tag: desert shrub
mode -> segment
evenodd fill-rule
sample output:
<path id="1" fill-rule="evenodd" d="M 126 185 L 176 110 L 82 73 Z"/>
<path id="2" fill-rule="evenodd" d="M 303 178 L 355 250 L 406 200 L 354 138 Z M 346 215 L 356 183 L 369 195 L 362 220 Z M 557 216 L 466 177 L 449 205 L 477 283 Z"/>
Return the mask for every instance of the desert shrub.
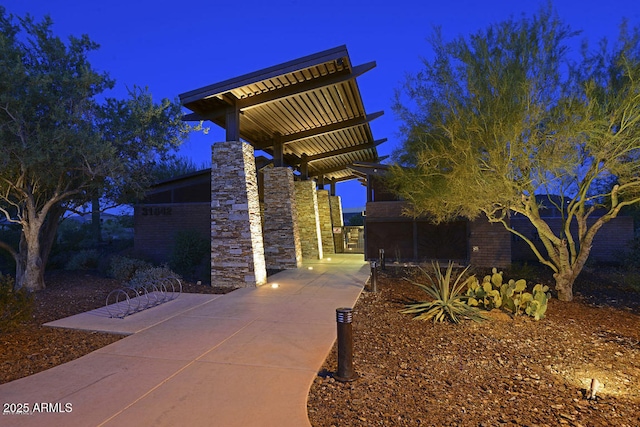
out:
<path id="1" fill-rule="evenodd" d="M 196 272 L 197 267 L 201 265 L 204 261 L 208 261 L 211 251 L 211 245 L 210 241 L 195 230 L 182 230 L 177 232 L 175 236 L 169 264 L 172 269 L 184 276 L 188 277 L 192 277 Z"/>
<path id="2" fill-rule="evenodd" d="M 640 293 L 640 274 L 634 271 L 627 271 L 623 276 L 622 280 L 624 285 L 627 290 L 634 292 Z"/>
<path id="3" fill-rule="evenodd" d="M 428 320 L 433 319 L 434 322 L 450 321 L 456 323 L 465 318 L 476 321 L 486 320 L 478 308 L 470 306 L 465 302 L 470 298 L 464 293 L 471 283 L 478 280 L 473 276 L 465 276 L 470 267 L 467 267 L 453 279 L 453 263 L 449 262 L 447 269 L 443 275 L 438 264 L 433 262 L 433 268 L 435 275 L 435 280 L 425 273 L 428 283 L 423 283 L 410 280 L 413 284 L 417 286 L 430 296 L 432 300 L 409 304 L 400 313 L 415 314 L 414 320 Z"/>
<path id="4" fill-rule="evenodd" d="M 145 261 L 139 259 L 120 256 L 114 256 L 111 258 L 110 267 L 108 273 L 113 278 L 123 281 L 128 281 L 132 279 L 138 270 L 144 270 L 152 268 L 151 264 Z"/>
<path id="5" fill-rule="evenodd" d="M 180 279 L 180 276 L 170 269 L 165 267 L 151 267 L 147 268 L 138 269 L 129 281 L 124 285 L 134 289 L 146 288 L 150 289 L 155 285 L 160 289 L 161 284 L 168 279 Z"/>
<path id="6" fill-rule="evenodd" d="M 14 290 L 14 280 L 11 276 L 0 274 L 0 331 L 5 331 L 10 330 L 16 327 L 21 323 L 25 322 L 31 319 L 34 307 L 34 299 L 33 295 L 25 290 Z"/>
<path id="7" fill-rule="evenodd" d="M 61 250 L 69 251 L 74 250 L 87 249 L 95 246 L 96 241 L 91 228 L 91 223 L 86 223 L 73 219 L 65 219 L 60 224 L 58 228 L 56 242 Z"/>
<path id="8" fill-rule="evenodd" d="M 70 258 L 65 267 L 66 270 L 85 270 L 94 269 L 97 267 L 100 256 L 100 252 L 94 249 L 88 249 L 86 250 L 82 250 L 73 254 Z"/>

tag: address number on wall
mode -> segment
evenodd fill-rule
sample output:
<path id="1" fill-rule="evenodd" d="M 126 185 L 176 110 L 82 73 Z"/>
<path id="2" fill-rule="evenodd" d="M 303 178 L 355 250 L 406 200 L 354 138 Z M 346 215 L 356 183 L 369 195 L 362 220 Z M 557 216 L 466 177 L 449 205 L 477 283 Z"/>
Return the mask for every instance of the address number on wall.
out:
<path id="1" fill-rule="evenodd" d="M 167 216 L 172 215 L 172 208 L 170 207 L 143 207 L 142 210 L 142 216 Z"/>

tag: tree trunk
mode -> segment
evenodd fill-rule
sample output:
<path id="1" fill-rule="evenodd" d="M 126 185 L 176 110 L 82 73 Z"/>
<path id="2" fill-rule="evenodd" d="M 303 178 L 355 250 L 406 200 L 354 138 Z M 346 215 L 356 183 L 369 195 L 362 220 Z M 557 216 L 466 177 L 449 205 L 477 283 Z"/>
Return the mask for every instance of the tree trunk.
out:
<path id="1" fill-rule="evenodd" d="M 43 225 L 40 232 L 40 256 L 43 265 L 42 270 L 43 275 L 44 275 L 50 254 L 57 237 L 57 233 L 62 216 L 66 210 L 60 206 L 56 206 L 51 208 Z"/>
<path id="2" fill-rule="evenodd" d="M 43 222 L 35 222 L 22 230 L 18 253 L 16 257 L 16 274 L 15 289 L 24 288 L 29 291 L 34 291 L 46 288 L 44 277 L 46 266 L 51 250 L 56 238 L 61 216 L 64 214 L 65 210 L 62 206 L 57 205 L 50 209 Z"/>
<path id="3" fill-rule="evenodd" d="M 558 293 L 558 299 L 561 301 L 566 301 L 568 302 L 573 300 L 573 285 L 575 281 L 576 276 L 572 270 L 566 270 L 553 274 L 556 281 L 555 289 L 556 289 Z"/>
<path id="4" fill-rule="evenodd" d="M 91 226 L 93 237 L 97 243 L 101 243 L 102 241 L 101 213 L 100 208 L 100 202 L 99 197 L 93 197 L 91 201 L 91 213 L 92 221 Z"/>
<path id="5" fill-rule="evenodd" d="M 39 227 L 35 228 L 30 227 L 23 229 L 20 245 L 20 250 L 16 267 L 16 289 L 24 289 L 30 292 L 45 289 L 42 260 L 40 252 Z"/>

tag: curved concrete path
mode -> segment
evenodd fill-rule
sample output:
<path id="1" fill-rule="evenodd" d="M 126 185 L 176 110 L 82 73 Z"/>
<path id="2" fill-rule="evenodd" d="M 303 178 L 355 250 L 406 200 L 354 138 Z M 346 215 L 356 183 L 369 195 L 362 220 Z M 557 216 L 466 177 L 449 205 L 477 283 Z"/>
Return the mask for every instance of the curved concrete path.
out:
<path id="1" fill-rule="evenodd" d="M 96 426 L 127 427 L 155 426 L 294 427 L 309 426 L 306 408 L 308 390 L 336 340 L 336 308 L 354 305 L 371 271 L 360 255 L 331 255 L 331 259 L 305 263 L 302 269 L 284 271 L 270 277 L 270 283 L 278 282 L 277 289 L 267 285 L 258 288 L 240 289 L 225 295 L 205 295 L 183 294 L 177 299 L 122 319 L 112 319 L 101 309 L 53 322 L 49 326 L 107 331 L 132 334 L 123 339 L 83 357 L 40 373 L 0 386 L 0 402 L 9 413 L 0 414 L 0 426 Z M 21 415 L 10 413 L 20 405 L 29 407 L 32 413 Z"/>

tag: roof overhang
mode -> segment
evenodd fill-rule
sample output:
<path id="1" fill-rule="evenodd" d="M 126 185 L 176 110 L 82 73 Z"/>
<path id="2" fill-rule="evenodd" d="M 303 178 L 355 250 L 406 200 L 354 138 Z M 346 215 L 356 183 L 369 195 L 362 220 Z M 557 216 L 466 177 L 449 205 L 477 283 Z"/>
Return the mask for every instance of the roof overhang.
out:
<path id="1" fill-rule="evenodd" d="M 370 121 L 381 116 L 382 112 L 366 115 L 356 78 L 375 67 L 375 62 L 352 67 L 346 46 L 331 49 L 181 94 L 181 103 L 193 112 L 184 116 L 185 121 L 210 121 L 226 129 L 227 140 L 242 140 L 273 156 L 275 165 L 289 165 L 306 177 L 322 177 L 327 180 L 336 182 L 359 178 L 349 166 L 359 163 L 377 163 L 379 159 L 376 147 L 387 139 L 374 141 L 370 127 Z"/>

